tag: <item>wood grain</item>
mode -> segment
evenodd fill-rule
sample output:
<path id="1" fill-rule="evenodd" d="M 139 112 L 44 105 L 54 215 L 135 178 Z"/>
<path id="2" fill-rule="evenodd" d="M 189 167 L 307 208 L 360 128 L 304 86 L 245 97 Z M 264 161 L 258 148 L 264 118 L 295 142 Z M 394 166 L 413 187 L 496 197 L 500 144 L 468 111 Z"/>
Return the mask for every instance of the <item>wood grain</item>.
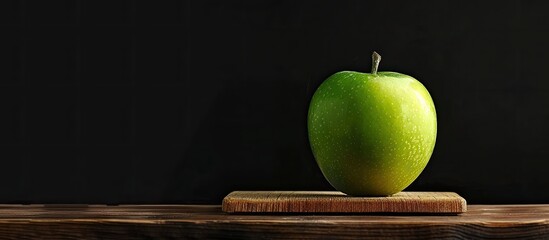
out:
<path id="1" fill-rule="evenodd" d="M 436 213 L 457 214 L 465 212 L 467 208 L 465 199 L 453 192 L 401 192 L 388 197 L 350 197 L 340 192 L 332 191 L 318 191 L 314 192 L 306 191 L 235 191 L 226 196 L 223 201 L 222 210 L 229 213 Z"/>
<path id="2" fill-rule="evenodd" d="M 406 239 L 549 239 L 549 205 L 469 205 L 467 213 L 451 216 L 441 215 L 419 216 L 371 215 L 280 215 L 247 215 L 222 213 L 221 206 L 163 205 L 141 205 L 103 206 L 99 205 L 83 206 L 0 205 L 0 239 L 320 239 L 393 239 L 397 238 Z"/>

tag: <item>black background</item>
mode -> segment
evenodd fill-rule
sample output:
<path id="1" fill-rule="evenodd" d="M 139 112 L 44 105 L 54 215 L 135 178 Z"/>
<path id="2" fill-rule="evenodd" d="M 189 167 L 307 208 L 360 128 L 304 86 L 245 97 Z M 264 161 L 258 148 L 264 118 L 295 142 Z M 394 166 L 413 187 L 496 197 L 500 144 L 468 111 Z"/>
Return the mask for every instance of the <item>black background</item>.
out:
<path id="1" fill-rule="evenodd" d="M 549 201 L 549 78 L 549 3 L 545 1 L 286 1 L 112 1 L 10 1 L 0 2 L 0 203 L 219 203 L 224 195 L 233 190 L 331 190 L 314 161 L 307 141 L 306 116 L 309 101 L 314 91 L 325 78 L 340 70 L 370 71 L 370 53 L 376 49 L 383 57 L 380 69 L 406 73 L 419 79 L 431 93 L 436 105 L 439 125 L 437 144 L 429 165 L 409 190 L 456 191 L 472 203 L 540 203 Z"/>

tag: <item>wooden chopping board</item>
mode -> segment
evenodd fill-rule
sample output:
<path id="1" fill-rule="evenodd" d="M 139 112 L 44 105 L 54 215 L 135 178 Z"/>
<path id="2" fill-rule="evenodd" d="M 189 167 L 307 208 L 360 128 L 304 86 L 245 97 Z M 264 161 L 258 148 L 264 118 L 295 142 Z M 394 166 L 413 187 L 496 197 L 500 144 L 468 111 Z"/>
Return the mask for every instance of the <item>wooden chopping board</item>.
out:
<path id="1" fill-rule="evenodd" d="M 457 194 L 452 192 L 402 192 L 386 197 L 354 197 L 348 196 L 343 193 L 334 191 L 235 191 L 226 196 L 223 200 L 222 207 L 222 211 L 230 213 L 422 213 L 445 214 L 457 214 L 465 212 L 467 209 L 466 200 Z"/>

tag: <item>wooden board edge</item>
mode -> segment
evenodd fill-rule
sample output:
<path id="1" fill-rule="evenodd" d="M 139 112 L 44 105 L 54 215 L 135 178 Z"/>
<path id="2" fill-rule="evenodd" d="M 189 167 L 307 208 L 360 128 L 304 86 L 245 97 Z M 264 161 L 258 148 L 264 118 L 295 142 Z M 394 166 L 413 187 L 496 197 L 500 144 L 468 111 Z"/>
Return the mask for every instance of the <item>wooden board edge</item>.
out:
<path id="1" fill-rule="evenodd" d="M 253 191 L 233 191 L 223 198 L 221 206 L 221 210 L 226 213 L 233 214 L 262 214 L 271 213 L 275 214 L 279 213 L 298 214 L 364 214 L 400 214 L 398 213 L 407 214 L 447 214 L 456 215 L 461 214 L 467 212 L 467 202 L 465 198 L 454 192 L 450 192 L 457 196 L 456 211 L 446 211 L 442 212 L 438 211 L 408 211 L 410 212 L 402 211 L 364 211 L 360 212 L 346 211 L 289 211 L 280 210 L 260 211 L 247 211 L 239 210 L 237 205 L 232 203 L 234 203 L 234 195 L 243 192 L 255 192 Z"/>
<path id="2" fill-rule="evenodd" d="M 235 204 L 231 204 L 233 203 L 233 195 L 234 195 L 242 191 L 232 191 L 234 192 L 230 192 L 228 195 L 223 198 L 221 206 L 223 212 L 230 213 L 237 213 L 237 212 L 234 208 Z"/>

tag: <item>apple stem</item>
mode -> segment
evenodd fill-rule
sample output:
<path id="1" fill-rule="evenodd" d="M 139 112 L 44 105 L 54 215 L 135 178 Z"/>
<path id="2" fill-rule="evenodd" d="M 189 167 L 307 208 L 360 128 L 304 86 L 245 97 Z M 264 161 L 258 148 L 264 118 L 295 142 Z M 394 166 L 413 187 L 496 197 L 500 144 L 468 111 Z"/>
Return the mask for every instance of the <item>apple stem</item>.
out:
<path id="1" fill-rule="evenodd" d="M 378 69 L 380 61 L 381 61 L 381 57 L 378 53 L 374 51 L 372 55 L 372 68 L 371 73 L 375 75 L 376 74 L 377 74 Z"/>

